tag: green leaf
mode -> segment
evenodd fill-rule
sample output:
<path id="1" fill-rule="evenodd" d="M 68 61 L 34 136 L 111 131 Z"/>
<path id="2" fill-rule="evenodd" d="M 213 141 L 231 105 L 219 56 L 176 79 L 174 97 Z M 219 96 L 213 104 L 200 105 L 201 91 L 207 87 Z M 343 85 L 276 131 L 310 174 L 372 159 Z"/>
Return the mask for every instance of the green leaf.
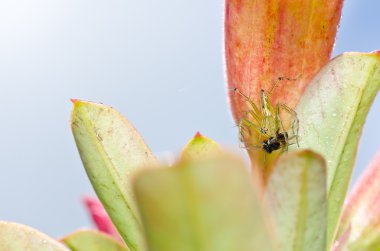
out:
<path id="1" fill-rule="evenodd" d="M 74 251 L 129 251 L 129 249 L 123 244 L 117 241 L 108 235 L 96 231 L 90 230 L 81 230 L 63 238 L 62 240 L 68 247 Z"/>
<path id="2" fill-rule="evenodd" d="M 326 166 L 322 157 L 310 151 L 294 152 L 281 156 L 273 170 L 268 183 L 266 198 L 272 213 L 277 231 L 277 235 L 280 241 L 280 250 L 287 251 L 299 250 L 316 251 L 324 250 L 326 246 L 327 216 Z"/>
<path id="3" fill-rule="evenodd" d="M 0 250 L 9 251 L 68 251 L 70 250 L 60 243 L 40 232 L 30 227 L 23 225 L 15 223 L 0 221 Z"/>
<path id="4" fill-rule="evenodd" d="M 363 236 L 348 245 L 348 249 L 346 250 L 353 251 L 376 251 L 380 250 L 380 229 L 379 227 L 373 228 L 374 227 L 369 227 L 364 231 L 363 232 Z"/>
<path id="5" fill-rule="evenodd" d="M 214 141 L 202 135 L 198 132 L 197 133 L 193 138 L 185 147 L 182 152 L 180 159 L 180 161 L 188 161 L 195 160 L 201 158 L 206 158 L 211 157 L 216 154 L 219 154 L 221 151 L 220 146 Z"/>
<path id="6" fill-rule="evenodd" d="M 261 207 L 257 192 L 248 171 L 241 162 L 233 158 L 219 156 L 219 158 L 211 158 L 188 162 L 182 162 L 173 168 L 164 168 L 144 171 L 137 176 L 135 182 L 135 192 L 145 229 L 150 251 L 201 251 L 262 250 L 269 251 L 273 250 L 274 241 L 272 240 L 265 221 L 267 219 Z"/>
<path id="7" fill-rule="evenodd" d="M 98 196 L 120 234 L 132 251 L 138 251 L 145 250 L 145 246 L 143 236 L 141 224 L 135 203 L 130 180 L 132 173 L 149 165 L 157 165 L 157 161 L 140 136 L 127 120 L 116 111 L 110 107 L 104 105 L 81 101 L 75 101 L 72 116 L 72 129 L 77 146 L 84 166 L 94 188 Z"/>
<path id="8" fill-rule="evenodd" d="M 369 109 L 380 87 L 380 59 L 378 53 L 346 53 L 334 59 L 320 71 L 306 90 L 297 108 L 300 125 L 301 147 L 311 149 L 321 154 L 327 161 L 328 213 L 328 230 L 327 239 L 329 248 L 335 236 L 345 197 L 347 192 L 356 154 L 358 144 L 364 122 Z"/>

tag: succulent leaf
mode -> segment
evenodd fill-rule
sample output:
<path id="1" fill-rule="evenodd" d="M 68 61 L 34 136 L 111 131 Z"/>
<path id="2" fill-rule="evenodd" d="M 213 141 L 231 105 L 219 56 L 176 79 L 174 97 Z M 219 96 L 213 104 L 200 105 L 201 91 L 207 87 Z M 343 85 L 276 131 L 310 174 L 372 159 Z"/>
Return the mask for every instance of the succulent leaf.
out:
<path id="1" fill-rule="evenodd" d="M 321 156 L 309 151 L 299 151 L 287 154 L 280 157 L 275 165 L 268 182 L 266 200 L 273 215 L 274 221 L 277 231 L 277 235 L 280 242 L 280 250 L 287 251 L 299 250 L 318 251 L 324 250 L 326 246 L 327 216 L 326 166 L 325 162 Z"/>
<path id="2" fill-rule="evenodd" d="M 244 0 L 226 0 L 225 15 L 225 49 L 228 83 L 230 89 L 237 88 L 244 94 L 250 97 L 259 106 L 260 90 L 270 91 L 274 83 L 279 77 L 283 77 L 295 79 L 295 81 L 281 81 L 273 91 L 271 98 L 272 103 L 282 103 L 292 108 L 296 106 L 309 82 L 320 69 L 329 61 L 334 42 L 338 24 L 340 19 L 343 0 L 315 0 L 311 1 L 297 0 L 276 0 L 266 1 Z M 241 119 L 249 108 L 249 104 L 232 90 L 229 95 L 232 112 L 236 122 L 239 123 Z M 263 151 L 248 150 L 253 167 L 262 167 L 263 171 L 268 162 L 264 162 Z M 253 135 L 245 141 L 257 143 L 257 135 Z M 268 158 L 277 158 L 272 155 Z"/>
<path id="3" fill-rule="evenodd" d="M 68 235 L 61 240 L 73 251 L 129 251 L 129 249 L 123 244 L 117 241 L 110 236 L 97 231 L 89 230 L 81 230 Z"/>
<path id="4" fill-rule="evenodd" d="M 70 251 L 67 247 L 44 234 L 30 227 L 16 223 L 0 221 L 0 250 L 9 251 L 66 251 Z"/>
<path id="5" fill-rule="evenodd" d="M 182 152 L 180 157 L 180 161 L 189 161 L 198 159 L 211 157 L 221 152 L 220 146 L 214 141 L 213 140 L 202 135 L 198 132 L 196 134 L 189 142 L 185 147 Z"/>
<path id="6" fill-rule="evenodd" d="M 148 244 L 150 251 L 194 251 L 264 250 L 269 251 L 274 250 L 274 242 L 267 227 L 267 219 L 260 203 L 258 194 L 248 172 L 240 161 L 222 155 L 217 157 L 186 162 L 181 162 L 174 167 L 155 169 L 143 171 L 136 177 L 135 186 L 136 197 L 146 232 Z"/>
<path id="7" fill-rule="evenodd" d="M 380 87 L 380 54 L 376 53 L 346 53 L 330 61 L 311 82 L 301 99 L 296 109 L 300 123 L 300 129 L 299 134 L 301 138 L 300 144 L 302 148 L 308 148 L 321 154 L 327 161 L 328 216 L 328 247 L 330 247 L 335 236 L 342 208 L 349 184 L 355 159 L 358 144 L 364 122 L 369 109 Z"/>
<path id="8" fill-rule="evenodd" d="M 347 243 L 349 250 L 356 251 L 365 251 L 380 250 L 380 169 L 380 151 L 364 172 L 358 182 L 356 183 L 344 209 L 338 233 L 338 239 L 341 239 L 341 236 L 349 230 L 350 234 Z"/>
<path id="9" fill-rule="evenodd" d="M 92 184 L 97 194 L 122 237 L 132 251 L 138 251 L 145 250 L 145 244 L 142 232 L 142 228 L 136 207 L 130 181 L 132 173 L 143 168 L 148 165 L 157 165 L 157 161 L 138 133 L 126 119 L 116 111 L 110 107 L 100 104 L 75 100 L 72 115 L 72 129 L 77 146 L 84 166 Z"/>

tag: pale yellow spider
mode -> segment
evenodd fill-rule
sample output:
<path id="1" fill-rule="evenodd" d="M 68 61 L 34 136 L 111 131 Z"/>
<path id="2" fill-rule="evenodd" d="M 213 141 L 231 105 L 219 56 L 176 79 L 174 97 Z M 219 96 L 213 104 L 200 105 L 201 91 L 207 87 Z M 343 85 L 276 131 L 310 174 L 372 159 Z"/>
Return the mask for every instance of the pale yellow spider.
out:
<path id="1" fill-rule="evenodd" d="M 274 107 L 270 101 L 270 97 L 274 89 L 281 80 L 297 80 L 288 78 L 280 77 L 275 83 L 268 94 L 262 89 L 260 93 L 260 110 L 257 106 L 251 99 L 250 97 L 244 94 L 238 88 L 233 88 L 232 90 L 244 98 L 249 104 L 249 108 L 239 122 L 239 128 L 240 140 L 245 143 L 246 147 L 250 149 L 262 149 L 266 154 L 270 154 L 274 151 L 280 150 L 287 151 L 289 146 L 296 143 L 299 147 L 298 137 L 299 120 L 296 112 L 285 104 L 280 103 L 276 103 Z M 284 112 L 288 114 L 290 118 L 290 125 L 289 130 L 285 130 L 283 121 L 281 117 L 281 112 Z M 258 141 L 262 144 L 251 144 L 245 140 L 250 138 L 250 136 L 254 134 L 253 131 L 258 135 Z"/>

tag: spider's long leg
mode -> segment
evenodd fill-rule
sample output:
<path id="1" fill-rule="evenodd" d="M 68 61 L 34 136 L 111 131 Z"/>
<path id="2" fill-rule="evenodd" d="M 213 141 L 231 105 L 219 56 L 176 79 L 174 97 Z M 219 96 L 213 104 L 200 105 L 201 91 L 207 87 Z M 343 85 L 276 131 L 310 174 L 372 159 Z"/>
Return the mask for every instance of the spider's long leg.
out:
<path id="1" fill-rule="evenodd" d="M 270 101 L 269 97 L 267 95 L 264 90 L 261 90 L 261 94 L 260 98 L 261 100 L 261 104 L 260 109 L 261 107 L 261 113 L 263 117 L 261 124 L 261 127 L 267 131 L 267 135 L 271 136 L 275 136 L 276 132 L 276 110 L 275 108 Z"/>
<path id="2" fill-rule="evenodd" d="M 243 118 L 242 118 L 239 125 L 239 135 L 240 143 L 244 143 L 245 145 L 246 146 L 241 148 L 245 148 L 255 150 L 262 149 L 262 145 L 252 145 L 251 142 L 247 142 L 247 135 L 251 137 L 252 131 L 256 132 L 259 137 L 258 138 L 258 142 L 262 142 L 262 136 L 268 137 L 262 130 L 262 128 L 258 125 L 247 119 Z"/>
<path id="3" fill-rule="evenodd" d="M 286 149 L 286 151 L 288 151 L 289 141 L 287 132 L 285 130 L 282 120 L 280 116 L 280 105 L 278 102 L 276 105 L 276 116 L 277 126 L 278 126 L 276 130 L 278 132 L 279 127 L 281 127 L 281 129 L 283 133 L 285 141 Z"/>
<path id="4" fill-rule="evenodd" d="M 296 112 L 285 104 L 281 103 L 280 105 L 283 110 L 292 116 L 292 124 L 291 126 L 292 130 L 293 135 L 294 133 L 296 140 L 298 148 L 299 146 L 299 141 L 298 137 L 299 131 L 299 120 Z"/>
<path id="5" fill-rule="evenodd" d="M 243 93 L 237 88 L 236 87 L 234 88 L 230 88 L 230 90 L 238 94 L 244 98 L 252 107 L 255 111 L 256 112 L 258 112 L 258 110 L 255 104 L 256 103 L 253 103 L 251 98 Z"/>
<path id="6" fill-rule="evenodd" d="M 290 81 L 295 81 L 299 79 L 300 75 L 295 78 L 282 77 L 278 77 L 276 81 L 273 84 L 271 88 L 268 93 L 268 96 L 271 96 L 274 90 L 278 85 L 280 82 L 285 80 Z"/>
<path id="7" fill-rule="evenodd" d="M 233 91 L 243 97 L 249 104 L 251 109 L 246 112 L 246 114 L 250 114 L 257 122 L 261 121 L 263 116 L 258 108 L 254 102 L 253 102 L 251 98 L 243 93 L 237 88 L 235 87 L 236 88 L 232 88 L 229 90 Z"/>
<path id="8" fill-rule="evenodd" d="M 298 143 L 296 142 L 291 142 L 291 140 L 296 139 L 297 140 L 298 139 L 299 141 L 300 137 L 298 136 L 299 137 L 293 136 L 292 136 L 288 138 L 289 140 L 289 146 L 296 144 Z"/>
<path id="9" fill-rule="evenodd" d="M 240 125 L 239 125 L 241 129 L 245 128 L 246 130 L 247 128 L 255 130 L 258 134 L 262 134 L 263 133 L 260 126 L 257 125 L 249 120 L 245 118 L 242 118 L 240 122 Z"/>
<path id="10" fill-rule="evenodd" d="M 262 148 L 262 146 L 258 145 L 252 145 L 246 142 L 244 142 L 244 134 L 241 130 L 239 133 L 239 148 L 242 148 L 248 150 L 261 150 Z M 242 130 L 244 130 L 243 128 Z"/>

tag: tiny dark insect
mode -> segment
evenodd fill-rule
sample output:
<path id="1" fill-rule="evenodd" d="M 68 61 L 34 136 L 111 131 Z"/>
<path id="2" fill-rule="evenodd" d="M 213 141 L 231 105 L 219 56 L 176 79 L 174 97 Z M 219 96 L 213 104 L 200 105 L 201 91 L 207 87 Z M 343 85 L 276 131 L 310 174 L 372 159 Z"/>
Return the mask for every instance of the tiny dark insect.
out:
<path id="1" fill-rule="evenodd" d="M 270 154 L 273 152 L 278 150 L 287 151 L 289 146 L 293 144 L 298 144 L 298 131 L 299 121 L 296 112 L 285 104 L 277 103 L 274 106 L 270 101 L 270 97 L 272 92 L 280 80 L 297 80 L 293 79 L 280 77 L 271 89 L 269 93 L 266 93 L 262 88 L 260 95 L 260 110 L 258 107 L 250 98 L 241 92 L 237 88 L 233 88 L 233 91 L 237 93 L 241 96 L 248 102 L 250 107 L 240 121 L 239 126 L 240 141 L 245 143 L 246 147 L 250 149 L 262 149 L 266 154 Z M 280 115 L 281 112 L 287 113 L 290 118 L 290 126 L 288 130 L 285 130 L 283 120 Z M 258 140 L 261 144 L 251 144 L 245 140 L 255 133 L 258 135 Z"/>
<path id="2" fill-rule="evenodd" d="M 287 132 L 281 133 L 280 134 L 277 130 L 276 135 L 276 137 L 271 137 L 267 140 L 264 140 L 262 144 L 262 149 L 269 154 L 273 152 L 274 151 L 278 150 L 281 148 L 285 148 L 287 143 L 288 136 Z"/>

